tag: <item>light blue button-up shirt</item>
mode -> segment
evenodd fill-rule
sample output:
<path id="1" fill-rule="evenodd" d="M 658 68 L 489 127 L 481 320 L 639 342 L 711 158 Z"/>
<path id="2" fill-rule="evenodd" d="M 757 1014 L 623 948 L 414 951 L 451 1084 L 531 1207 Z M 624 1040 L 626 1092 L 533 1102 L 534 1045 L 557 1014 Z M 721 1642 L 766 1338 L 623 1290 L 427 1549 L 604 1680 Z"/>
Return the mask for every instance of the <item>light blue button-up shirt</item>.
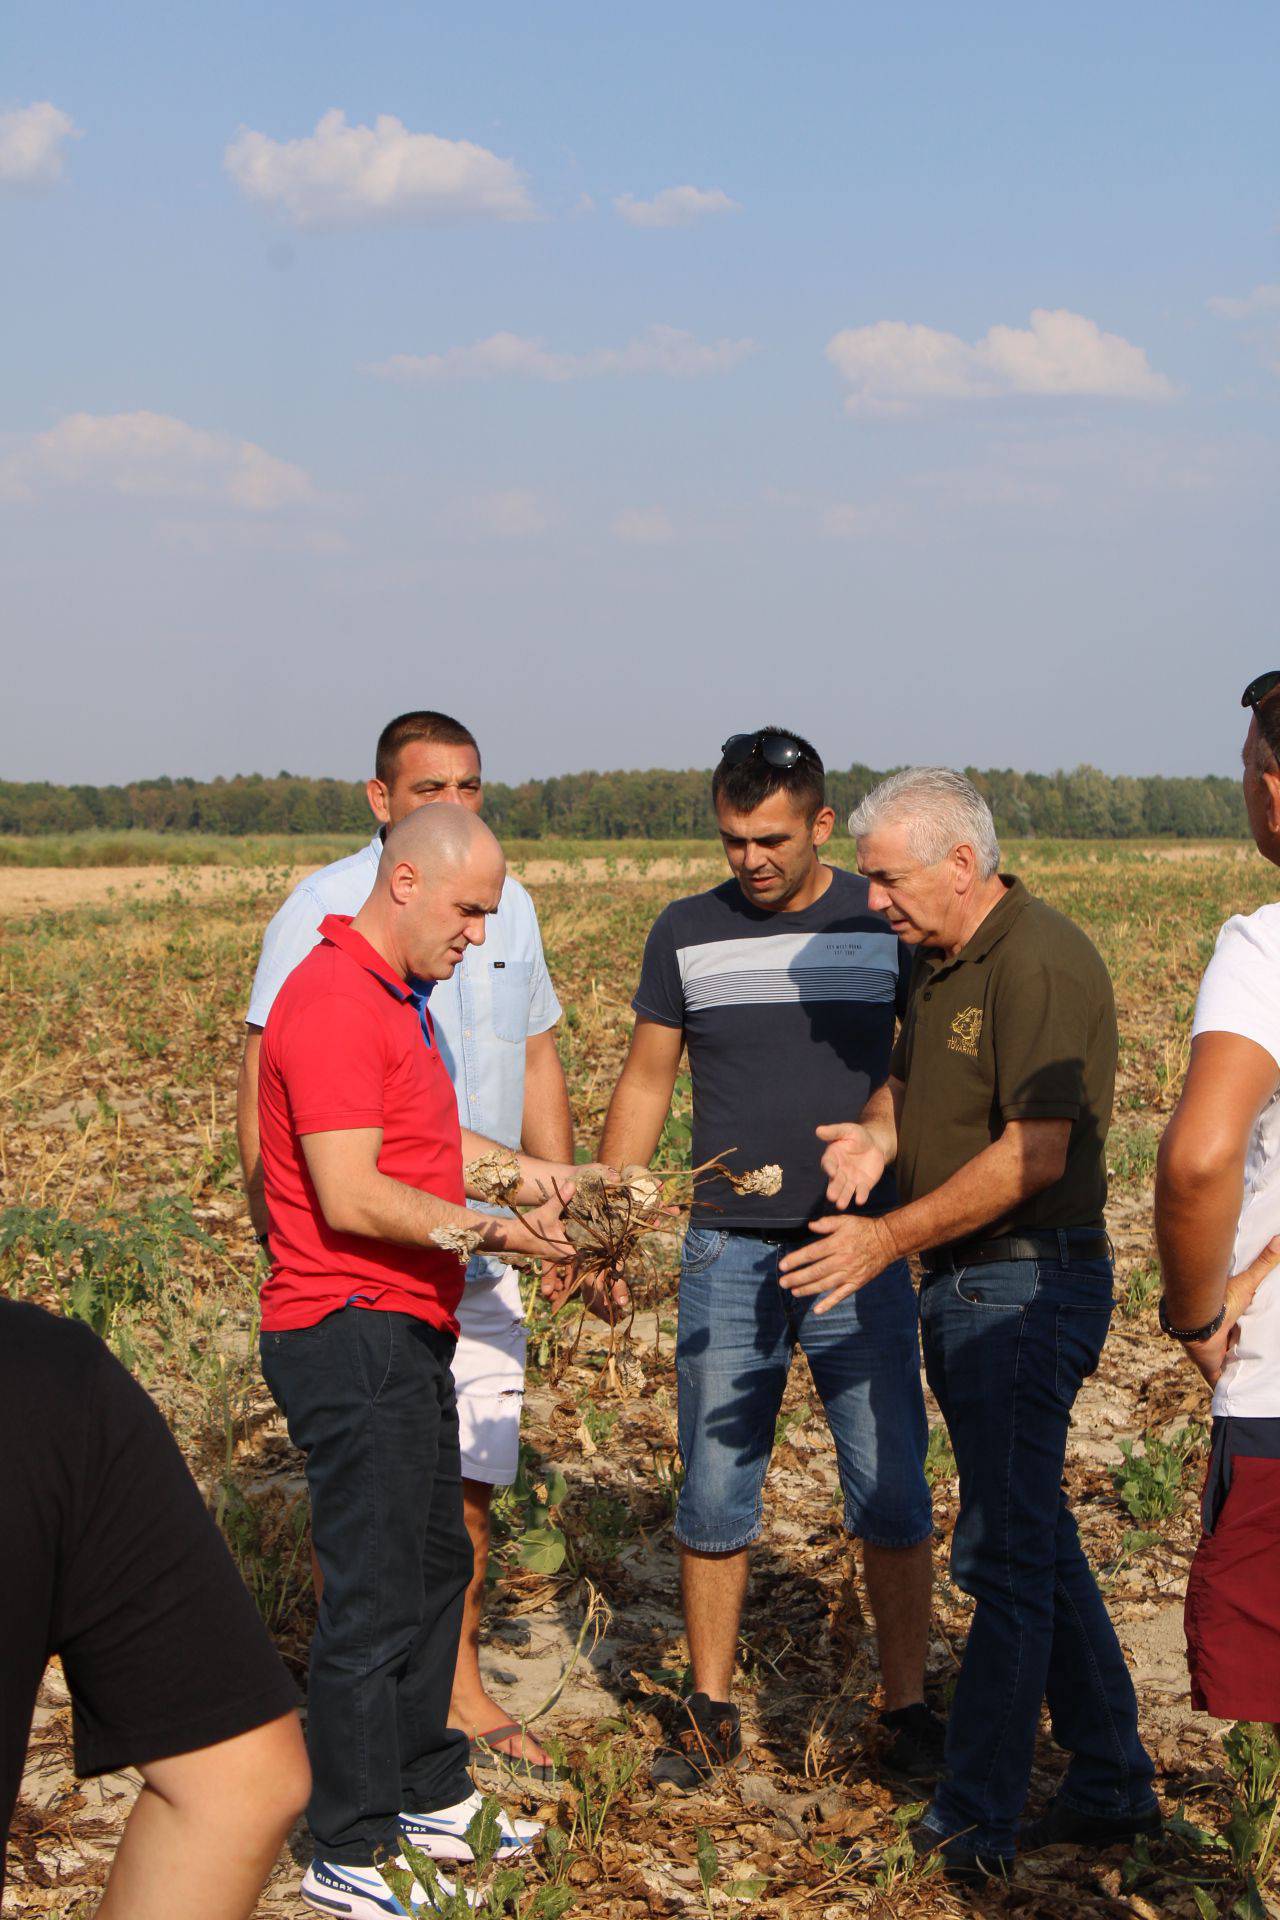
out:
<path id="1" fill-rule="evenodd" d="M 485 944 L 469 948 L 450 979 L 434 984 L 429 1002 L 441 1055 L 453 1081 L 462 1125 L 514 1149 L 520 1146 L 523 1120 L 526 1040 L 555 1026 L 562 1012 L 547 971 L 535 908 L 522 884 L 508 875 L 496 915 L 488 917 Z M 265 933 L 246 1018 L 249 1026 L 264 1027 L 273 1002 L 290 971 L 320 942 L 319 925 L 327 913 L 355 915 L 371 894 L 382 851 L 381 835 L 356 854 L 324 867 L 298 884 L 270 922 Z M 502 1262 L 481 1255 L 469 1266 L 468 1279 L 500 1274 Z"/>

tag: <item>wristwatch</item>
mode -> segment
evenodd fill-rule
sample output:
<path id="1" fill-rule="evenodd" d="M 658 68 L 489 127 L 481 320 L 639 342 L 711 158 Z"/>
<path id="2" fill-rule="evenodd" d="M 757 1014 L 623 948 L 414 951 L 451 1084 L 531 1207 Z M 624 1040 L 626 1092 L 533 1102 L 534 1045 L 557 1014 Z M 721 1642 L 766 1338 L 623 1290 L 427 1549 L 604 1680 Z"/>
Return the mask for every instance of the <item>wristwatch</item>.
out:
<path id="1" fill-rule="evenodd" d="M 1221 1327 L 1226 1314 L 1225 1302 L 1211 1321 L 1198 1328 L 1186 1329 L 1173 1325 L 1168 1318 L 1165 1299 L 1162 1293 L 1159 1302 L 1158 1314 L 1160 1328 L 1165 1334 L 1181 1343 L 1188 1344 L 1198 1343 L 1213 1337 Z"/>

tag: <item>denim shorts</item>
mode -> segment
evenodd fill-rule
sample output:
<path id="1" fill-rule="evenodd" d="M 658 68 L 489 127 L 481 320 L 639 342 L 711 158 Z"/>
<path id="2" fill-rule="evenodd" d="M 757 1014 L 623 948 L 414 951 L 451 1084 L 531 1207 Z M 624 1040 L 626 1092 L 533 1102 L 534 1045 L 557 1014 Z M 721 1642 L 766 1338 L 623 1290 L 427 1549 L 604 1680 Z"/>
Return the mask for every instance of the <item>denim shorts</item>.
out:
<path id="1" fill-rule="evenodd" d="M 923 1471 L 928 1432 L 921 1385 L 916 1296 L 906 1266 L 898 1263 L 824 1315 L 779 1286 L 779 1261 L 789 1249 L 752 1235 L 690 1227 L 682 1247 L 677 1352 L 679 1442 L 685 1471 L 674 1524 L 677 1540 L 697 1552 L 731 1552 L 753 1542 L 762 1532 L 762 1490 L 793 1352 L 798 1345 L 805 1354 L 834 1442 L 848 1532 L 877 1546 L 906 1548 L 930 1539 L 933 1531 L 930 1491 Z"/>

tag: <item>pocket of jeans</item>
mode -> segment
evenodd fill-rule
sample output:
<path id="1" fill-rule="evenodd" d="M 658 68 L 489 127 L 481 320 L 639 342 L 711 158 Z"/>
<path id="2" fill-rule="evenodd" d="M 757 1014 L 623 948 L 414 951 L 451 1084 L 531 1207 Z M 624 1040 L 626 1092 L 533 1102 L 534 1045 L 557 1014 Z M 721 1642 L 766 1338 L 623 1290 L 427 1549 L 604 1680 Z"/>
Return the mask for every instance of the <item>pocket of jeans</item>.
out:
<path id="1" fill-rule="evenodd" d="M 356 1357 L 363 1385 L 371 1403 L 377 1403 L 393 1372 L 397 1348 L 397 1318 L 395 1314 L 374 1309 L 352 1309 L 356 1314 Z"/>
<path id="2" fill-rule="evenodd" d="M 957 1296 L 971 1306 L 992 1311 L 1022 1311 L 1035 1299 L 1039 1283 L 1039 1264 L 1034 1261 L 1008 1261 L 967 1267 L 957 1271 L 954 1283 Z"/>
<path id="3" fill-rule="evenodd" d="M 1073 1262 L 1064 1268 L 1054 1263 L 1041 1263 L 1043 1275 L 1047 1281 L 1044 1291 L 1062 1311 L 1069 1313 L 1083 1313 L 1111 1312 L 1114 1306 L 1114 1287 L 1113 1268 L 1109 1261 Z"/>
<path id="4" fill-rule="evenodd" d="M 727 1233 L 722 1230 L 707 1230 L 691 1227 L 686 1232 L 681 1251 L 681 1276 L 691 1276 L 701 1273 L 711 1266 L 723 1251 L 727 1241 Z"/>
<path id="5" fill-rule="evenodd" d="M 1058 1394 L 1064 1405 L 1071 1407 L 1082 1386 L 1096 1371 L 1104 1348 L 1111 1321 L 1111 1310 L 1108 1305 L 1094 1306 L 1091 1312 L 1080 1306 L 1064 1307 L 1054 1301 L 1056 1369 L 1055 1383 Z"/>
<path id="6" fill-rule="evenodd" d="M 292 1329 L 260 1332 L 258 1341 L 260 1358 L 264 1366 L 274 1360 L 288 1362 L 312 1361 L 315 1355 L 323 1353 L 327 1347 L 331 1315 L 326 1315 L 320 1320 L 304 1327 Z"/>

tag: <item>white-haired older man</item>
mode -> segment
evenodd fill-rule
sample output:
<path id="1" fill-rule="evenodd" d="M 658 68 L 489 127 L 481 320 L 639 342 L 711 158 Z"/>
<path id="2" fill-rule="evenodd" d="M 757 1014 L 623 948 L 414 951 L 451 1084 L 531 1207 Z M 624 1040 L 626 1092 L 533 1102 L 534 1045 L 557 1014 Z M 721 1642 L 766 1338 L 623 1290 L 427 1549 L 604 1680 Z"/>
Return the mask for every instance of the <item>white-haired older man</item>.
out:
<path id="1" fill-rule="evenodd" d="M 906 1015 L 886 1081 L 855 1122 L 822 1128 L 829 1197 L 839 1209 L 863 1197 L 893 1163 L 902 1204 L 888 1214 L 816 1221 L 817 1240 L 785 1259 L 783 1285 L 833 1304 L 909 1253 L 922 1256 L 922 1332 L 927 1377 L 948 1425 L 959 1469 L 960 1510 L 952 1545 L 952 1576 L 977 1604 L 948 1724 L 945 1774 L 915 1835 L 918 1849 L 940 1849 L 951 1872 L 999 1872 L 1018 1846 L 1112 1842 L 1159 1826 L 1151 1763 L 1138 1736 L 1135 1691 L 1061 1487 L 1073 1400 L 1100 1358 L 1113 1306 L 1110 1244 L 1105 1231 L 1105 1143 L 1112 1107 L 1118 1036 L 1111 982 L 1098 952 L 1074 924 L 999 871 L 999 847 L 989 806 L 969 781 L 946 768 L 919 768 L 893 775 L 865 798 L 850 820 L 872 905 L 917 952 Z M 1038 1821 L 1019 1835 L 1042 1700 L 1048 1700 L 1055 1739 L 1072 1756 L 1057 1797 Z"/>

